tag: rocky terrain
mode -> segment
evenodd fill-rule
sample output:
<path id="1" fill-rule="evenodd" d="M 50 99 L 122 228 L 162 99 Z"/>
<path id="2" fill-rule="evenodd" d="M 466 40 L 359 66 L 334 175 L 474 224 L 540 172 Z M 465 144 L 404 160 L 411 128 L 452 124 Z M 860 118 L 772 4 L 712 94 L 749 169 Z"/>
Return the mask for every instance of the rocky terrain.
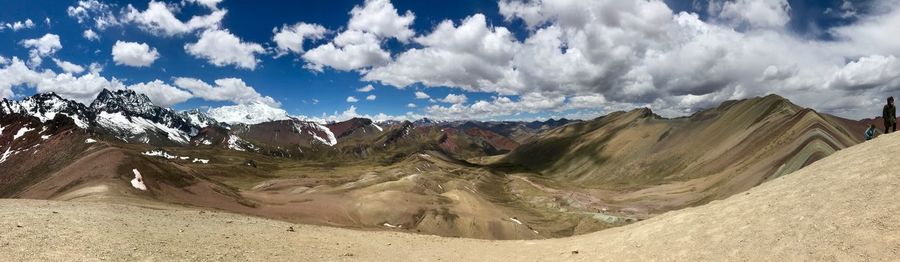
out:
<path id="1" fill-rule="evenodd" d="M 127 204 L 111 203 L 96 196 L 68 202 L 6 199 L 0 202 L 0 257 L 10 261 L 33 260 L 181 260 L 208 261 L 233 260 L 299 261 L 580 261 L 714 260 L 769 261 L 826 260 L 831 261 L 890 261 L 900 254 L 900 224 L 900 206 L 896 205 L 896 193 L 900 188 L 897 172 L 883 172 L 892 169 L 900 152 L 900 135 L 892 134 L 839 151 L 795 172 L 771 180 L 740 194 L 701 206 L 670 212 L 636 223 L 595 233 L 560 239 L 540 240 L 493 241 L 429 236 L 390 231 L 373 232 L 304 225 L 220 212 L 128 199 Z"/>
<path id="2" fill-rule="evenodd" d="M 790 173 L 842 149 L 861 142 L 862 123 L 804 109 L 776 95 L 729 102 L 686 118 L 662 119 L 648 109 L 617 112 L 588 121 L 551 120 L 543 122 L 496 122 L 419 120 L 380 122 L 359 118 L 338 122 L 323 123 L 283 116 L 276 110 L 251 111 L 263 105 L 230 109 L 226 112 L 176 111 L 155 106 L 143 95 L 128 91 L 104 91 L 88 106 L 44 93 L 18 101 L 4 100 L 0 120 L 0 197 L 53 200 L 97 199 L 117 203 L 153 203 L 233 212 L 289 222 L 368 230 L 393 230 L 419 234 L 486 239 L 545 239 L 585 234 L 638 222 L 671 211 L 705 204 L 737 194 Z"/>

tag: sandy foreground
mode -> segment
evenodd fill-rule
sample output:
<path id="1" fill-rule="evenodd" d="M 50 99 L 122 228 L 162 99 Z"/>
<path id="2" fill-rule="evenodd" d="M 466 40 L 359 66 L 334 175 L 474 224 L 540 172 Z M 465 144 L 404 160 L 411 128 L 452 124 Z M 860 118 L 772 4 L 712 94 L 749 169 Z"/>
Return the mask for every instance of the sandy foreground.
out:
<path id="1" fill-rule="evenodd" d="M 776 261 L 824 260 L 855 261 L 886 261 L 900 259 L 900 136 L 889 135 L 840 151 L 808 167 L 724 200 L 697 207 L 670 212 L 635 224 L 585 235 L 561 239 L 526 241 L 491 241 L 440 237 L 396 232 L 373 232 L 295 224 L 234 214 L 151 204 L 141 206 L 82 201 L 0 200 L 0 261 L 54 260 L 79 261 L 121 260 L 154 261 L 188 260 L 321 261 L 661 261 L 731 260 Z"/>

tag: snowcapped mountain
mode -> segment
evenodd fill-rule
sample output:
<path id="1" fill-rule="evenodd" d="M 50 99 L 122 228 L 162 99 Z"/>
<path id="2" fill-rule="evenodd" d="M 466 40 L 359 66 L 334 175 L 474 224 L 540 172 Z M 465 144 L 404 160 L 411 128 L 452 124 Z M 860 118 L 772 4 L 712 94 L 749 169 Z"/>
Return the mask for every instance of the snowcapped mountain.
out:
<path id="1" fill-rule="evenodd" d="M 127 142 L 147 143 L 160 145 L 169 144 L 187 144 L 191 137 L 197 134 L 200 129 L 207 126 L 219 124 L 214 119 L 196 110 L 183 112 L 179 112 L 154 105 L 146 95 L 137 93 L 131 90 L 103 90 L 89 106 L 70 100 L 64 99 L 53 93 L 47 93 L 39 94 L 16 101 L 4 99 L 0 100 L 0 115 L 17 114 L 36 117 L 40 122 L 49 122 L 58 115 L 63 115 L 73 120 L 74 124 L 82 129 L 90 130 L 98 135 L 110 137 Z"/>
<path id="2" fill-rule="evenodd" d="M 262 103 L 255 102 L 253 103 L 221 107 L 210 109 L 207 113 L 209 116 L 219 122 L 231 124 L 246 124 L 250 125 L 279 120 L 287 120 L 291 118 L 285 110 L 272 107 Z"/>
<path id="3" fill-rule="evenodd" d="M 192 135 L 196 135 L 203 126 L 209 125 L 207 118 L 198 117 L 199 112 L 195 113 L 180 113 L 171 109 L 155 106 L 146 95 L 137 93 L 132 90 L 118 90 L 114 91 L 104 90 L 97 97 L 90 106 L 97 114 L 96 120 L 98 128 L 107 131 L 117 138 L 129 142 L 139 142 L 155 144 L 165 144 L 172 142 L 179 144 L 187 144 Z"/>
<path id="4" fill-rule="evenodd" d="M 42 122 L 46 122 L 53 119 L 58 114 L 64 115 L 72 119 L 78 127 L 87 128 L 95 115 L 94 112 L 82 104 L 74 101 L 61 98 L 56 94 L 51 92 L 27 97 L 20 101 L 14 101 L 3 99 L 0 103 L 0 113 L 8 114 L 17 113 L 36 117 Z"/>

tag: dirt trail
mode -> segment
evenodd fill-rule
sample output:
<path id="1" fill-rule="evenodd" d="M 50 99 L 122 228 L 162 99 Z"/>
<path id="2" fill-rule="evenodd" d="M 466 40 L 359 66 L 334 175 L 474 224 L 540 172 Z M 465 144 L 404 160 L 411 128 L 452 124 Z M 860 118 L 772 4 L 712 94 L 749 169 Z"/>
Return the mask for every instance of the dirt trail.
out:
<path id="1" fill-rule="evenodd" d="M 0 261 L 40 260 L 173 260 L 364 261 L 625 261 L 671 260 L 682 261 L 713 260 L 795 261 L 806 260 L 863 260 L 886 261 L 900 257 L 900 206 L 897 201 L 900 190 L 900 170 L 896 166 L 900 157 L 900 134 L 886 136 L 840 151 L 797 172 L 774 180 L 740 194 L 702 206 L 671 212 L 634 224 L 590 234 L 561 239 L 525 241 L 491 241 L 440 237 L 393 232 L 371 232 L 303 225 L 238 215 L 165 206 L 140 207 L 91 202 L 62 202 L 27 200 L 0 200 Z"/>

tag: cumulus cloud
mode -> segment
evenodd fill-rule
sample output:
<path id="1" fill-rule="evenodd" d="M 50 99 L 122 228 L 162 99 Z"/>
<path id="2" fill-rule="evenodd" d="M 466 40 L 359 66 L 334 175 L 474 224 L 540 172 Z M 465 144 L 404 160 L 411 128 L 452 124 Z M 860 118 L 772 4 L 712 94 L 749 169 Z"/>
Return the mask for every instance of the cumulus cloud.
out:
<path id="1" fill-rule="evenodd" d="M 272 40 L 276 43 L 276 58 L 290 53 L 301 54 L 305 53 L 303 45 L 306 40 L 316 40 L 324 38 L 327 31 L 323 26 L 316 24 L 309 24 L 300 22 L 290 26 L 284 25 L 280 28 L 274 28 L 273 31 L 274 35 Z"/>
<path id="2" fill-rule="evenodd" d="M 414 14 L 409 10 L 403 15 L 399 15 L 398 11 L 389 0 L 366 0 L 364 6 L 355 6 L 350 12 L 351 18 L 348 24 L 348 29 L 357 31 L 368 32 L 383 38 L 395 38 L 402 42 L 406 42 L 410 38 L 416 34 L 410 27 L 415 18 Z"/>
<path id="3" fill-rule="evenodd" d="M 881 88 L 885 91 L 900 91 L 900 61 L 893 55 L 887 57 L 878 55 L 863 57 L 856 61 L 852 61 L 841 68 L 833 75 L 828 85 L 832 88 L 854 90 L 860 90 L 877 88 Z"/>
<path id="4" fill-rule="evenodd" d="M 485 15 L 477 14 L 465 19 L 457 28 L 452 21 L 446 20 L 439 24 L 431 34 L 413 40 L 425 47 L 421 49 L 412 49 L 400 54 L 394 62 L 382 67 L 377 67 L 365 74 L 364 79 L 370 81 L 378 81 L 382 83 L 399 87 L 404 87 L 418 82 L 428 86 L 449 86 L 460 87 L 472 91 L 476 90 L 508 93 L 505 87 L 518 85 L 508 81 L 515 72 L 510 67 L 513 57 L 519 49 L 519 44 L 508 29 L 501 27 L 488 27 Z"/>
<path id="5" fill-rule="evenodd" d="M 27 19 L 24 21 L 17 21 L 10 23 L 0 24 L 0 30 L 1 32 L 3 28 L 7 28 L 10 29 L 14 31 L 19 31 L 19 30 L 32 28 L 36 25 L 34 23 L 31 19 Z"/>
<path id="6" fill-rule="evenodd" d="M 412 39 L 418 46 L 402 51 L 386 64 L 359 70 L 364 79 L 400 88 L 416 84 L 432 87 L 452 87 L 468 91 L 492 93 L 504 97 L 544 96 L 563 103 L 550 110 L 571 110 L 589 105 L 610 109 L 648 106 L 664 116 L 680 116 L 730 100 L 777 93 L 803 105 L 849 117 L 865 117 L 875 111 L 867 108 L 896 86 L 892 58 L 900 55 L 900 46 L 892 44 L 900 40 L 891 32 L 900 26 L 900 8 L 891 1 L 871 3 L 874 11 L 857 13 L 856 20 L 824 29 L 831 38 L 824 40 L 793 33 L 787 25 L 791 20 L 791 6 L 784 0 L 747 1 L 743 0 L 704 1 L 708 17 L 702 19 L 698 14 L 672 11 L 663 1 L 620 0 L 571 1 L 523 0 L 503 0 L 498 3 L 501 15 L 509 22 L 522 21 L 529 30 L 523 40 L 512 37 L 504 27 L 488 25 L 482 15 L 475 14 L 457 23 L 445 20 L 428 33 Z M 504 104 L 504 99 L 469 105 L 433 106 L 425 111 L 446 116 L 474 115 L 493 104 Z"/>
<path id="7" fill-rule="evenodd" d="M 168 5 L 163 2 L 159 2 L 151 0 L 146 10 L 140 11 L 129 4 L 125 9 L 125 13 L 122 19 L 125 22 L 135 23 L 142 29 L 155 35 L 168 36 L 176 36 L 192 32 L 202 29 L 214 29 L 218 28 L 221 21 L 227 13 L 227 10 L 215 10 L 210 14 L 202 16 L 193 16 L 186 23 L 180 20 L 174 15 L 178 10 L 177 6 Z"/>
<path id="8" fill-rule="evenodd" d="M 370 92 L 374 90 L 375 88 L 371 85 L 366 85 L 366 86 L 359 88 L 355 91 L 360 92 L 366 93 L 364 92 Z"/>
<path id="9" fill-rule="evenodd" d="M 410 108 L 416 108 L 417 106 L 417 105 L 413 103 L 411 103 L 407 104 L 407 107 Z"/>
<path id="10" fill-rule="evenodd" d="M 359 101 L 356 97 L 352 96 L 348 96 L 346 99 L 346 102 L 351 103 L 355 103 Z"/>
<path id="11" fill-rule="evenodd" d="M 418 99 L 427 99 L 432 98 L 427 93 L 420 91 L 416 91 L 415 94 L 415 98 Z"/>
<path id="12" fill-rule="evenodd" d="M 344 31 L 337 36 L 334 41 L 317 47 L 304 53 L 302 58 L 307 61 L 306 68 L 318 71 L 323 71 L 326 66 L 338 70 L 347 71 L 361 69 L 384 64 L 390 61 L 390 53 L 382 48 L 380 39 L 374 34 L 358 31 Z"/>
<path id="13" fill-rule="evenodd" d="M 29 51 L 30 63 L 34 66 L 40 65 L 42 62 L 42 58 L 47 56 L 52 55 L 62 48 L 59 36 L 51 33 L 48 33 L 40 38 L 32 39 L 28 39 L 21 41 L 21 45 L 30 49 Z"/>
<path id="14" fill-rule="evenodd" d="M 125 65 L 135 67 L 149 67 L 155 60 L 159 58 L 159 54 L 156 49 L 151 47 L 145 43 L 117 41 L 115 45 L 112 48 L 112 55 L 113 59 L 117 65 Z"/>
<path id="15" fill-rule="evenodd" d="M 253 87 L 247 85 L 243 80 L 235 78 L 226 78 L 214 80 L 215 86 L 209 84 L 199 79 L 181 77 L 175 79 L 175 85 L 191 92 L 194 96 L 211 101 L 230 101 L 237 104 L 246 104 L 256 102 L 262 103 L 274 107 L 280 107 L 280 103 L 268 96 L 263 96 L 256 91 Z"/>
<path id="16" fill-rule="evenodd" d="M 222 2 L 224 0 L 185 0 L 187 4 L 188 3 L 192 3 L 196 4 L 201 5 L 212 10 L 219 10 L 218 5 L 218 4 Z"/>
<path id="17" fill-rule="evenodd" d="M 464 94 L 448 94 L 445 98 L 441 99 L 441 102 L 449 103 L 454 104 L 461 104 L 465 103 L 468 99 L 466 95 Z"/>
<path id="18" fill-rule="evenodd" d="M 85 39 L 93 41 L 95 40 L 99 40 L 99 36 L 96 32 L 91 29 L 88 29 L 84 31 L 82 35 Z"/>
<path id="19" fill-rule="evenodd" d="M 88 105 L 102 89 L 118 90 L 126 87 L 122 82 L 115 78 L 109 79 L 103 77 L 96 73 L 90 73 L 79 76 L 76 76 L 72 73 L 64 73 L 58 74 L 50 70 L 36 71 L 30 68 L 22 61 L 18 57 L 13 57 L 7 66 L 0 68 L 0 97 L 9 98 L 15 96 L 11 87 L 18 86 L 26 86 L 34 89 L 38 93 L 54 92 L 62 97 L 74 100 Z"/>
<path id="20" fill-rule="evenodd" d="M 153 103 L 159 106 L 167 107 L 184 102 L 193 97 L 191 93 L 188 92 L 167 84 L 160 80 L 155 80 L 150 82 L 137 84 L 129 86 L 128 88 L 137 92 L 147 95 Z"/>
<path id="21" fill-rule="evenodd" d="M 787 0 L 745 0 L 723 1 L 711 0 L 707 11 L 735 27 L 747 26 L 752 27 L 772 27 L 777 28 L 782 27 L 790 21 L 790 6 Z"/>
<path id="22" fill-rule="evenodd" d="M 377 99 L 377 96 L 373 94 L 372 95 L 368 95 L 366 98 L 366 100 L 371 101 L 373 101 Z"/>
<path id="23" fill-rule="evenodd" d="M 178 88 L 159 80 L 128 85 L 115 78 L 107 78 L 100 75 L 100 65 L 95 63 L 91 64 L 89 72 L 79 76 L 76 75 L 78 70 L 70 68 L 64 73 L 57 73 L 50 70 L 37 71 L 29 67 L 17 57 L 13 57 L 6 63 L 0 63 L 0 82 L 0 98 L 11 98 L 16 96 L 11 87 L 22 86 L 32 88 L 38 93 L 53 92 L 65 98 L 89 105 L 103 89 L 116 90 L 130 89 L 147 95 L 155 104 L 167 107 L 186 101 L 195 96 L 189 92 Z M 227 100 L 239 102 L 248 101 L 258 101 L 278 106 L 276 101 L 269 97 L 263 97 L 239 80 L 224 80 L 216 84 L 224 87 L 216 87 L 202 86 L 195 88 L 198 97 L 210 100 Z M 61 67 L 78 66 L 61 60 L 54 59 Z M 206 83 L 193 79 L 186 79 L 197 81 L 202 85 Z M 234 99 L 224 99 L 230 95 Z M 191 86 L 191 82 L 185 86 Z M 81 68 L 80 72 L 86 70 Z"/>
<path id="24" fill-rule="evenodd" d="M 188 43 L 183 48 L 190 54 L 196 57 L 205 59 L 210 63 L 219 67 L 233 65 L 239 68 L 254 70 L 260 60 L 255 57 L 259 53 L 265 53 L 265 49 L 261 45 L 251 42 L 245 42 L 240 39 L 226 30 L 205 30 L 196 43 Z"/>
<path id="25" fill-rule="evenodd" d="M 337 35 L 331 42 L 324 44 L 306 52 L 302 57 L 307 63 L 305 67 L 317 71 L 322 71 L 327 67 L 342 71 L 363 70 L 388 63 L 391 59 L 391 54 L 382 48 L 383 39 L 395 39 L 404 43 L 416 34 L 410 27 L 415 17 L 411 11 L 407 11 L 404 15 L 400 15 L 396 9 L 389 0 L 367 0 L 363 6 L 355 6 L 350 13 L 351 17 L 346 30 Z"/>
<path id="26" fill-rule="evenodd" d="M 85 70 L 82 66 L 66 61 L 61 60 L 54 58 L 53 60 L 57 66 L 65 72 L 68 73 L 80 74 L 81 73 Z"/>
<path id="27" fill-rule="evenodd" d="M 113 6 L 103 3 L 98 0 L 80 0 L 74 5 L 67 8 L 67 14 L 71 17 L 75 18 L 78 23 L 84 25 L 92 26 L 96 29 L 101 31 L 106 29 L 107 27 L 121 24 L 120 20 L 112 11 Z M 92 25 L 88 23 L 93 22 Z"/>

